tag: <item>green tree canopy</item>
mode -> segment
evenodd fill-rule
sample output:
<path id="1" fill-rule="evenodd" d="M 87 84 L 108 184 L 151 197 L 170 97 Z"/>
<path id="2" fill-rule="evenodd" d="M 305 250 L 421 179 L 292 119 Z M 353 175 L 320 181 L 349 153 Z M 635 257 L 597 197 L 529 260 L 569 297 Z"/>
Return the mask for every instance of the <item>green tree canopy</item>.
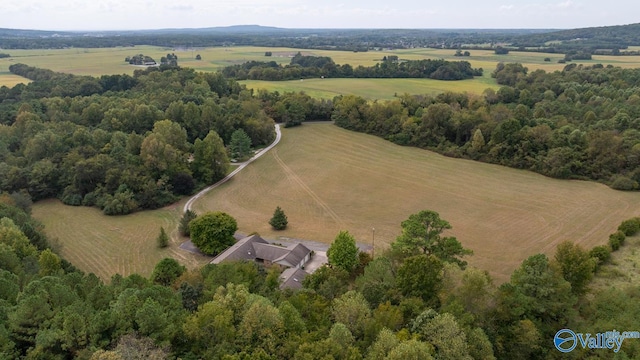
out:
<path id="1" fill-rule="evenodd" d="M 175 259 L 171 258 L 164 258 L 156 265 L 151 276 L 151 280 L 159 284 L 166 286 L 170 285 L 171 283 L 186 271 L 186 268 L 178 263 Z"/>
<path id="2" fill-rule="evenodd" d="M 574 294 L 582 294 L 593 276 L 596 266 L 597 260 L 591 257 L 590 253 L 582 249 L 580 246 L 568 241 L 566 241 L 559 244 L 556 250 L 555 259 L 560 266 L 564 279 L 568 281 L 571 285 L 571 289 Z"/>
<path id="3" fill-rule="evenodd" d="M 433 255 L 419 255 L 407 258 L 398 270 L 396 281 L 399 289 L 406 296 L 413 296 L 422 298 L 425 302 L 437 302 L 437 296 L 438 292 L 442 286 L 443 266 L 442 262 Z"/>
<path id="4" fill-rule="evenodd" d="M 334 240 L 332 244 L 327 251 L 327 255 L 330 265 L 346 270 L 347 272 L 351 272 L 358 264 L 358 249 L 354 237 L 347 231 L 341 231 Z"/>
<path id="5" fill-rule="evenodd" d="M 422 254 L 429 255 L 434 255 L 443 261 L 456 263 L 461 267 L 466 266 L 466 261 L 459 260 L 459 257 L 472 254 L 471 250 L 463 248 L 459 241 L 454 237 L 442 237 L 443 230 L 451 229 L 451 225 L 448 221 L 441 219 L 437 212 L 428 210 L 423 210 L 416 214 L 412 214 L 409 218 L 401 223 L 402 233 L 391 246 L 405 254 L 410 255 Z"/>
<path id="6" fill-rule="evenodd" d="M 232 133 L 231 140 L 229 145 L 231 157 L 237 160 L 242 160 L 246 159 L 250 156 L 251 152 L 251 139 L 243 129 L 238 129 Z"/>
<path id="7" fill-rule="evenodd" d="M 288 221 L 287 217 L 284 212 L 280 207 L 281 206 L 277 206 L 272 217 L 269 222 L 270 225 L 276 230 L 283 230 L 287 227 L 288 223 Z"/>
<path id="8" fill-rule="evenodd" d="M 180 221 L 179 226 L 179 231 L 182 236 L 190 236 L 189 225 L 190 222 L 197 217 L 197 215 L 194 211 L 190 210 L 187 210 L 183 215 L 183 216 Z"/>
<path id="9" fill-rule="evenodd" d="M 190 222 L 189 227 L 191 235 L 191 239 L 195 246 L 204 253 L 210 255 L 216 255 L 235 243 L 234 234 L 237 230 L 237 223 L 235 219 L 229 215 L 223 212 L 208 212 L 198 217 Z"/>
<path id="10" fill-rule="evenodd" d="M 195 178 L 206 184 L 210 184 L 223 178 L 226 176 L 229 164 L 229 160 L 222 140 L 218 134 L 212 129 L 203 140 L 197 138 L 194 143 L 194 149 L 193 160 L 190 164 Z"/>
<path id="11" fill-rule="evenodd" d="M 167 247 L 169 244 L 169 238 L 165 231 L 163 227 L 161 227 L 160 232 L 156 240 L 158 247 L 163 248 Z"/>

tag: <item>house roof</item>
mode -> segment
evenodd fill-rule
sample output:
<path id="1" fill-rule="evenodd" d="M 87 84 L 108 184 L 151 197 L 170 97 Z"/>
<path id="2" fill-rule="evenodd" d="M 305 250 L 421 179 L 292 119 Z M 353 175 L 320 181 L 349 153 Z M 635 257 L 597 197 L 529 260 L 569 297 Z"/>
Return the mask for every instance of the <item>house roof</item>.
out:
<path id="1" fill-rule="evenodd" d="M 254 248 L 255 244 L 268 244 L 266 240 L 257 235 L 253 235 L 239 240 L 233 245 L 217 256 L 210 262 L 213 264 L 218 264 L 224 261 L 245 260 L 255 260 L 256 256 L 256 252 Z"/>
<path id="2" fill-rule="evenodd" d="M 233 245 L 213 259 L 210 263 L 218 264 L 224 261 L 251 260 L 259 259 L 268 261 L 288 267 L 295 267 L 311 252 L 307 247 L 301 244 L 294 244 L 287 247 L 283 247 L 271 244 L 257 235 L 253 235 L 239 240 Z"/>
<path id="3" fill-rule="evenodd" d="M 288 249 L 283 247 L 269 244 L 256 243 L 254 244 L 255 254 L 256 254 L 255 258 L 269 261 L 274 262 L 279 258 L 287 255 Z"/>
<path id="4" fill-rule="evenodd" d="M 278 258 L 273 261 L 279 264 L 291 267 L 294 267 L 300 263 L 310 252 L 310 251 L 307 247 L 303 245 L 298 243 L 290 246 L 286 248 L 287 252 Z"/>
<path id="5" fill-rule="evenodd" d="M 302 283 L 304 279 L 308 274 L 303 270 L 299 268 L 289 268 L 284 270 L 280 277 L 281 281 L 280 288 L 283 289 L 287 288 L 296 289 L 302 289 Z"/>

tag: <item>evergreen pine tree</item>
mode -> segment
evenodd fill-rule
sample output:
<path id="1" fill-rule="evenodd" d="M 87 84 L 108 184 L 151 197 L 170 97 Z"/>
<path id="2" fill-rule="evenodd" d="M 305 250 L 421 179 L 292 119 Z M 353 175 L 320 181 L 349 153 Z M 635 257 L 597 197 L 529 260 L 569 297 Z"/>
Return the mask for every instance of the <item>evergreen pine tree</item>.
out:
<path id="1" fill-rule="evenodd" d="M 158 245 L 160 248 L 164 248 L 168 246 L 169 244 L 169 238 L 165 231 L 163 227 L 161 227 L 159 236 L 157 237 L 157 241 Z"/>
<path id="2" fill-rule="evenodd" d="M 197 215 L 194 211 L 188 210 L 183 214 L 183 216 L 180 221 L 179 226 L 179 231 L 182 236 L 190 236 L 189 225 L 190 222 L 197 217 Z"/>
<path id="3" fill-rule="evenodd" d="M 274 212 L 273 216 L 269 222 L 270 225 L 276 230 L 284 230 L 287 226 L 288 222 L 287 217 L 282 209 L 278 206 L 277 207 Z"/>

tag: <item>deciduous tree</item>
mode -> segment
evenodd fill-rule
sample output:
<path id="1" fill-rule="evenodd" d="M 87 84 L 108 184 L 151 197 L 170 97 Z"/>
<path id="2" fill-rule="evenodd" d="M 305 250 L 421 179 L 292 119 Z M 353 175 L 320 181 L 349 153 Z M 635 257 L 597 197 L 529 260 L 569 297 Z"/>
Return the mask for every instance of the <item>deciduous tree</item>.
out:
<path id="1" fill-rule="evenodd" d="M 439 259 L 432 255 L 418 255 L 406 259 L 402 265 L 398 270 L 396 281 L 399 289 L 405 296 L 413 296 L 421 298 L 426 302 L 433 305 L 437 304 L 437 294 L 442 285 L 442 278 L 443 264 Z"/>
<path id="2" fill-rule="evenodd" d="M 565 241 L 557 246 L 555 259 L 560 266 L 564 279 L 568 281 L 571 285 L 571 289 L 574 294 L 583 294 L 594 273 L 596 265 L 596 260 L 590 256 L 589 252 L 583 250 L 580 246 L 568 241 Z"/>
<path id="3" fill-rule="evenodd" d="M 327 255 L 330 265 L 343 269 L 348 272 L 350 272 L 358 265 L 358 249 L 356 245 L 354 237 L 347 231 L 341 231 L 334 240 L 332 244 L 327 251 Z"/>
<path id="4" fill-rule="evenodd" d="M 178 263 L 175 259 L 169 258 L 164 258 L 156 265 L 153 272 L 151 276 L 151 280 L 159 284 L 166 286 L 170 285 L 171 283 L 186 271 L 186 268 Z"/>
<path id="5" fill-rule="evenodd" d="M 237 223 L 235 219 L 226 213 L 220 212 L 208 212 L 198 217 L 190 222 L 189 226 L 192 242 L 204 253 L 210 255 L 216 255 L 235 243 L 234 234 L 237 230 Z"/>
<path id="6" fill-rule="evenodd" d="M 230 163 L 222 140 L 216 132 L 210 131 L 204 139 L 196 139 L 194 145 L 193 161 L 191 162 L 191 166 L 195 178 L 206 184 L 210 184 L 225 177 Z"/>

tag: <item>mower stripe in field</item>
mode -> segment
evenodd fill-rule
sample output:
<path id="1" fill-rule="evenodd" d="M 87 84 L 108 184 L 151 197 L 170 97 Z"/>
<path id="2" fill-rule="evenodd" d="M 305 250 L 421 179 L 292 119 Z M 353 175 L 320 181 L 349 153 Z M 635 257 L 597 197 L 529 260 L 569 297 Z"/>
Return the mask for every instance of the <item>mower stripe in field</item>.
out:
<path id="1" fill-rule="evenodd" d="M 306 185 L 304 181 L 297 176 L 294 171 L 289 168 L 281 159 L 278 155 L 277 150 L 273 150 L 272 154 L 274 158 L 287 175 L 287 177 L 297 183 L 320 207 L 324 209 L 337 224 L 344 228 L 344 223 L 340 217 L 315 193 Z"/>

